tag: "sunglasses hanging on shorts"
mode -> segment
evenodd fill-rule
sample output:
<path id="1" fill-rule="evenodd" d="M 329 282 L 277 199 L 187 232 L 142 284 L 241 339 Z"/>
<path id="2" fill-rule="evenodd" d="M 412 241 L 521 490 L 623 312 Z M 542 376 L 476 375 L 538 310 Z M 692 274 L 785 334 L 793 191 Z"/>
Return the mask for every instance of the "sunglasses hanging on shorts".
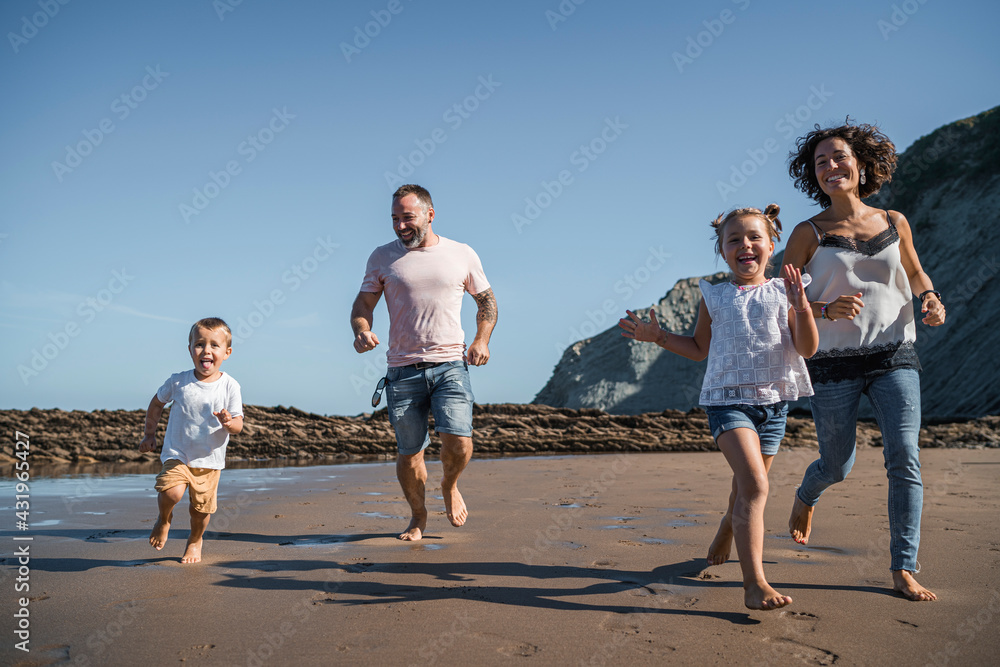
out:
<path id="1" fill-rule="evenodd" d="M 377 408 L 381 401 L 383 391 L 385 387 L 387 382 L 387 378 L 383 376 L 378 382 L 374 394 L 372 395 L 371 404 L 373 408 Z"/>

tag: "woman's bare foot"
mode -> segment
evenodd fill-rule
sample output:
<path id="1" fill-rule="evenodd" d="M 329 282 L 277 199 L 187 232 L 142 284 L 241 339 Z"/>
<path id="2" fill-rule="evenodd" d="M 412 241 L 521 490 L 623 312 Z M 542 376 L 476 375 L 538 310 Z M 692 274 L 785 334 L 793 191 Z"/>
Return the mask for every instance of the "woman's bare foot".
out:
<path id="1" fill-rule="evenodd" d="M 469 514 L 463 497 L 459 491 L 456 484 L 449 489 L 442 482 L 442 493 L 445 504 L 447 517 L 453 526 L 458 527 L 463 526 L 467 519 Z"/>
<path id="2" fill-rule="evenodd" d="M 406 530 L 398 536 L 398 539 L 405 541 L 418 541 L 422 539 L 422 532 L 426 529 L 427 517 L 427 512 L 425 508 L 421 513 L 415 513 L 410 522 Z"/>
<path id="3" fill-rule="evenodd" d="M 910 571 L 903 570 L 892 571 L 894 590 L 898 592 L 911 601 L 929 601 L 937 599 L 937 595 L 920 585 L 913 577 Z"/>
<path id="4" fill-rule="evenodd" d="M 792 598 L 779 593 L 771 588 L 766 582 L 761 585 L 751 585 L 745 588 L 745 606 L 750 609 L 761 610 L 767 611 L 777 609 L 788 605 L 792 603 Z"/>
<path id="5" fill-rule="evenodd" d="M 162 518 L 158 518 L 152 529 L 149 539 L 150 544 L 157 550 L 161 550 L 165 546 L 169 531 L 170 525 L 169 521 L 163 521 Z"/>
<path id="6" fill-rule="evenodd" d="M 717 533 L 710 546 L 707 558 L 709 566 L 725 564 L 729 558 L 733 540 L 733 535 L 731 519 L 731 515 L 727 513 L 723 518 L 718 529 Z"/>
<path id="7" fill-rule="evenodd" d="M 188 542 L 186 549 L 182 557 L 181 561 L 183 564 L 196 563 L 201 561 L 202 557 L 201 555 L 203 540 L 199 540 L 196 542 Z"/>
<path id="8" fill-rule="evenodd" d="M 811 524 L 814 508 L 815 507 L 804 504 L 796 494 L 789 522 L 789 531 L 795 542 L 807 545 L 811 530 Z"/>

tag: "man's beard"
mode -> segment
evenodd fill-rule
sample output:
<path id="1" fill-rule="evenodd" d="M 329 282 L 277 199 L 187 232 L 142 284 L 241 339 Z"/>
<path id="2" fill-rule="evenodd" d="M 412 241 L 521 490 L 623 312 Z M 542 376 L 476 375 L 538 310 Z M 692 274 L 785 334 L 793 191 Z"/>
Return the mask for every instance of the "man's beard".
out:
<path id="1" fill-rule="evenodd" d="M 427 231 L 426 227 L 422 228 L 413 228 L 413 235 L 408 242 L 402 238 L 397 231 L 397 236 L 406 249 L 412 249 L 420 246 L 423 242 L 426 236 Z"/>

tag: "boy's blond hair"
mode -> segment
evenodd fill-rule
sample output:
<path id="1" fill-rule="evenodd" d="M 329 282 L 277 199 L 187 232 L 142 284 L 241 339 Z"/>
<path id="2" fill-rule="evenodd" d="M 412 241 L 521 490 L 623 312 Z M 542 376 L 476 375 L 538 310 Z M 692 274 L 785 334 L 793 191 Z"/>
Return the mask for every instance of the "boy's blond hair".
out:
<path id="1" fill-rule="evenodd" d="M 230 328 L 225 321 L 220 318 L 214 317 L 208 317 L 197 321 L 191 328 L 189 332 L 189 346 L 193 341 L 196 331 L 200 328 L 212 331 L 221 329 L 225 331 L 227 338 L 227 347 L 231 347 L 232 339 L 232 333 Z"/>

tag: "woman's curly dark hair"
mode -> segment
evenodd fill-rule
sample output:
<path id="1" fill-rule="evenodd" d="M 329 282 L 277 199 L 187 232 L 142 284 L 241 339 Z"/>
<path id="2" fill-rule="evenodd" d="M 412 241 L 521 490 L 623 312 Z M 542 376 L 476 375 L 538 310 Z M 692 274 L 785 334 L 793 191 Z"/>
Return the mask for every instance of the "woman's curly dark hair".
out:
<path id="1" fill-rule="evenodd" d="M 897 163 L 897 156 L 894 144 L 877 126 L 866 124 L 853 124 L 848 116 L 843 126 L 824 129 L 815 124 L 815 129 L 796 141 L 797 149 L 789 153 L 789 173 L 796 187 L 825 209 L 831 205 L 831 199 L 821 188 L 816 178 L 814 155 L 817 145 L 824 140 L 831 138 L 840 138 L 848 144 L 859 163 L 859 168 L 865 168 L 866 182 L 859 185 L 859 195 L 862 199 L 877 193 L 883 185 L 890 182 Z"/>

